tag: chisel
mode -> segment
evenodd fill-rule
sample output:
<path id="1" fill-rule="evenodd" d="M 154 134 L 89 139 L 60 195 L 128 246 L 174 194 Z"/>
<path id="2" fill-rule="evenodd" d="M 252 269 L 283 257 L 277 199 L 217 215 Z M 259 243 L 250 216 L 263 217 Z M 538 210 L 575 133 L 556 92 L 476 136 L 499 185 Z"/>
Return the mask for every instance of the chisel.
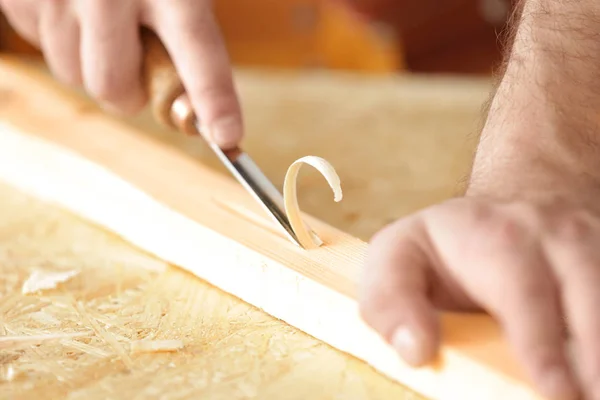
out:
<path id="1" fill-rule="evenodd" d="M 168 126 L 188 135 L 203 138 L 200 126 L 188 96 L 167 51 L 156 34 L 147 28 L 143 28 L 141 34 L 144 52 L 143 77 L 153 115 L 159 123 Z M 301 246 L 284 210 L 283 196 L 249 156 L 239 147 L 225 150 L 210 141 L 204 140 L 232 174 L 243 186 L 262 206 L 293 242 Z"/>

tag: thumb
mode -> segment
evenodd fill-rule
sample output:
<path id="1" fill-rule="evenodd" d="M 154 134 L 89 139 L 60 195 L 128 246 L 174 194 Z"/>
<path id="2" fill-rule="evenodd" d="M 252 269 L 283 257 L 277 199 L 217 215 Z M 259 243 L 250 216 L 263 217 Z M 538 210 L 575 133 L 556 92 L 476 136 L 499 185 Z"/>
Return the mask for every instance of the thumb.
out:
<path id="1" fill-rule="evenodd" d="M 405 220 L 401 220 L 385 228 L 374 236 L 369 247 L 359 301 L 362 318 L 385 338 L 408 364 L 417 367 L 433 361 L 439 348 L 440 336 L 439 320 L 434 306 L 428 297 L 429 285 L 428 278 L 430 270 L 428 257 L 426 251 L 426 232 L 420 219 L 412 218 Z"/>

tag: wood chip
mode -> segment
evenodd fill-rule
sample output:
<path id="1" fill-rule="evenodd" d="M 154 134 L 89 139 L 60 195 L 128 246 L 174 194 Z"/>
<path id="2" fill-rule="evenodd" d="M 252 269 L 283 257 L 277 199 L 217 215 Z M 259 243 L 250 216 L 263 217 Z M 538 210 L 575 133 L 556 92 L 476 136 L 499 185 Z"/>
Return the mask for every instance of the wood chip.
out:
<path id="1" fill-rule="evenodd" d="M 131 342 L 130 347 L 130 351 L 134 353 L 149 352 L 170 352 L 179 350 L 185 346 L 181 340 L 140 340 Z"/>
<path id="2" fill-rule="evenodd" d="M 334 201 L 339 202 L 343 196 L 339 177 L 331 164 L 321 157 L 313 156 L 305 156 L 292 163 L 288 169 L 285 178 L 283 191 L 285 210 L 291 225 L 300 243 L 305 249 L 309 249 L 322 246 L 323 242 L 310 228 L 307 224 L 302 221 L 301 213 L 298 205 L 296 181 L 300 169 L 303 164 L 309 164 L 319 171 L 325 178 L 327 182 L 334 192 Z"/>
<path id="3" fill-rule="evenodd" d="M 22 287 L 22 294 L 29 294 L 44 290 L 52 289 L 56 288 L 58 284 L 65 282 L 79 274 L 79 271 L 75 270 L 55 272 L 51 272 L 35 270 L 24 283 Z"/>

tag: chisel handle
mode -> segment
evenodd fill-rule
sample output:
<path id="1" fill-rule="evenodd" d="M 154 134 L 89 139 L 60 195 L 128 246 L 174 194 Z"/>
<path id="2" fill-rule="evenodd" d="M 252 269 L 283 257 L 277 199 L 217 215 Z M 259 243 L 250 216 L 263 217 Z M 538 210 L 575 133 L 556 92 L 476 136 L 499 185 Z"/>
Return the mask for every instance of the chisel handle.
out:
<path id="1" fill-rule="evenodd" d="M 150 107 L 153 115 L 158 122 L 164 125 L 175 128 L 188 134 L 199 134 L 194 126 L 195 116 L 191 104 L 175 67 L 166 49 L 156 34 L 145 26 L 141 31 L 141 36 L 143 48 L 143 59 L 142 76 Z"/>

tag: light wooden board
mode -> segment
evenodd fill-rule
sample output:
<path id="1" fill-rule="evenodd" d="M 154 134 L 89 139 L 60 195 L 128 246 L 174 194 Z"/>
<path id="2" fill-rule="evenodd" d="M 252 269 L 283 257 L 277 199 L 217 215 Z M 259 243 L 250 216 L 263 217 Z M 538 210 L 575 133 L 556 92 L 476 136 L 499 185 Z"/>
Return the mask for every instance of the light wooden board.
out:
<path id="1" fill-rule="evenodd" d="M 40 97 L 39 95 L 38 98 Z M 41 97 L 43 97 L 42 95 Z M 31 104 L 30 103 L 30 105 L 31 105 Z M 55 108 L 56 108 L 56 107 L 55 106 Z M 59 106 L 59 108 L 60 108 L 60 107 Z"/>

